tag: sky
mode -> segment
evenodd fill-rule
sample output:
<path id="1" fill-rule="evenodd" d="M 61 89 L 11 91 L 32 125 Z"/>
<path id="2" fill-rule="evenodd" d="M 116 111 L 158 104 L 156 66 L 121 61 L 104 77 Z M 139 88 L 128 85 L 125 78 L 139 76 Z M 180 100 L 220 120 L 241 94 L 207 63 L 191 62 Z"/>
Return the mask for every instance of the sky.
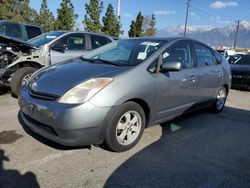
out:
<path id="1" fill-rule="evenodd" d="M 155 14 L 157 23 L 157 29 L 163 29 L 169 26 L 183 25 L 185 21 L 186 8 L 186 4 L 187 0 L 121 0 L 121 21 L 124 32 L 124 36 L 127 36 L 127 33 L 130 27 L 131 21 L 135 19 L 139 11 L 141 11 L 143 15 L 150 15 Z M 250 0 L 223 0 L 219 1 L 215 0 L 191 0 L 190 5 L 188 21 L 188 25 L 206 25 L 218 27 L 222 27 L 231 23 L 237 20 L 245 20 L 250 21 Z M 77 27 L 83 28 L 82 23 L 83 17 L 85 13 L 85 3 L 89 3 L 89 0 L 71 0 L 74 6 L 75 13 L 79 15 L 77 22 Z M 57 10 L 60 6 L 61 0 L 48 0 L 48 6 L 55 16 L 55 18 L 57 14 Z M 102 16 L 105 14 L 108 4 L 112 4 L 116 12 L 117 4 L 117 0 L 103 0 L 104 6 Z M 41 4 L 41 0 L 30 0 L 30 6 L 38 11 L 39 11 Z"/>

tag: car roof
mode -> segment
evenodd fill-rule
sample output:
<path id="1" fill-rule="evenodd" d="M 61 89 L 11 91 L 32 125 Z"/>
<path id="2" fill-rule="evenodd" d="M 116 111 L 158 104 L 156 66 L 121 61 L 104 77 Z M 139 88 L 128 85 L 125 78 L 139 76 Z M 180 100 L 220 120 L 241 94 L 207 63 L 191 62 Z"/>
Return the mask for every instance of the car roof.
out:
<path id="1" fill-rule="evenodd" d="M 103 36 L 108 37 L 113 39 L 117 38 L 116 37 L 109 35 L 97 33 L 85 31 L 80 31 L 66 30 L 59 30 L 55 31 L 51 31 L 47 33 L 54 32 L 62 32 L 64 34 L 68 34 L 72 33 L 72 34 L 76 33 L 80 33 L 89 34 Z"/>
<path id="2" fill-rule="evenodd" d="M 0 20 L 0 23 L 13 23 L 20 24 L 24 25 L 37 27 L 42 28 L 42 26 L 34 24 L 32 24 L 21 22 L 6 20 Z"/>

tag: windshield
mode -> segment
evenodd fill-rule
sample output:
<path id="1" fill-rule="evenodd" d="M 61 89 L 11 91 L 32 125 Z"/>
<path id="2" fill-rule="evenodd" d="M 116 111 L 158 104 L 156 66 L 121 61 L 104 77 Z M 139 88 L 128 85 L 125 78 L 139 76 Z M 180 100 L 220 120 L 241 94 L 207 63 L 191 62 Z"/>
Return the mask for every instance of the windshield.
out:
<path id="1" fill-rule="evenodd" d="M 65 33 L 66 32 L 49 32 L 51 33 L 46 33 L 32 39 L 27 42 L 37 47 L 39 47 L 46 44 L 51 41 Z"/>
<path id="2" fill-rule="evenodd" d="M 239 65 L 237 64 L 242 65 L 250 65 L 250 55 L 246 55 L 244 56 L 243 56 L 237 59 L 234 63 L 235 64 L 236 64 Z"/>
<path id="3" fill-rule="evenodd" d="M 84 55 L 84 58 L 89 59 L 97 59 L 102 61 L 109 62 L 118 66 L 134 66 L 139 64 L 149 57 L 152 54 L 158 49 L 161 47 L 164 42 L 164 41 L 157 40 L 143 39 L 122 39 L 124 40 L 119 40 L 108 44 Z"/>

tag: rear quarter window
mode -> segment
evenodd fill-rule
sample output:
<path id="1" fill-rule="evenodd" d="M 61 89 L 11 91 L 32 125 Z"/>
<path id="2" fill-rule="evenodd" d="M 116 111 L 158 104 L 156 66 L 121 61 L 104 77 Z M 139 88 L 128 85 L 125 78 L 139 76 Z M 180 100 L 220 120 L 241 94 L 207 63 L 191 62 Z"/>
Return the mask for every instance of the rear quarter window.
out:
<path id="1" fill-rule="evenodd" d="M 39 27 L 31 26 L 26 25 L 25 28 L 27 33 L 28 39 L 30 39 L 42 34 L 41 29 Z"/>
<path id="2" fill-rule="evenodd" d="M 197 43 L 194 44 L 196 56 L 198 68 L 199 67 L 213 65 L 217 64 L 216 63 L 215 58 L 212 53 L 210 49 L 204 45 Z"/>

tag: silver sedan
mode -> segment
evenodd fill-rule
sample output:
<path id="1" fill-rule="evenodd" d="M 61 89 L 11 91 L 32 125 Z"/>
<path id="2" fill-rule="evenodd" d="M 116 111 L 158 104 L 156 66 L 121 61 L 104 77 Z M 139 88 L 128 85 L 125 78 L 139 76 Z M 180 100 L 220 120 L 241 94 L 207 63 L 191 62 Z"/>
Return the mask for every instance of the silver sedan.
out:
<path id="1" fill-rule="evenodd" d="M 201 42 L 186 38 L 136 38 L 132 39 L 124 39 L 116 41 L 90 52 L 83 57 L 56 64 L 40 70 L 34 74 L 26 85 L 22 87 L 19 99 L 19 103 L 23 120 L 33 131 L 49 139 L 64 145 L 71 146 L 98 144 L 104 144 L 111 150 L 120 152 L 132 148 L 141 138 L 144 128 L 156 124 L 170 120 L 185 113 L 201 107 L 208 107 L 214 112 L 219 112 L 223 109 L 231 83 L 231 71 L 228 62 L 214 50 Z"/>

